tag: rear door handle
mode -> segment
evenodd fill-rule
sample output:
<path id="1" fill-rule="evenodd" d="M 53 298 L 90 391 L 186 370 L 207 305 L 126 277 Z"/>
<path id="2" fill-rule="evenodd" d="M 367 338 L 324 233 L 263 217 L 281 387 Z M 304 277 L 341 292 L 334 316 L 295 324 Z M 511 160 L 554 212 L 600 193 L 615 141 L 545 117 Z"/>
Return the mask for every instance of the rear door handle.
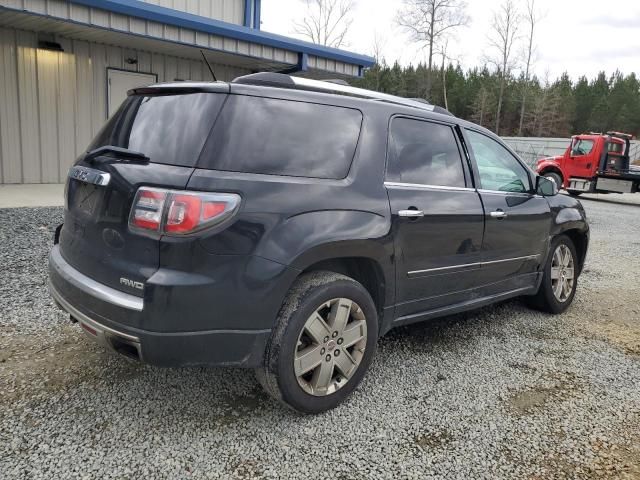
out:
<path id="1" fill-rule="evenodd" d="M 494 211 L 490 212 L 490 216 L 493 218 L 502 219 L 506 217 L 507 217 L 507 213 L 501 210 L 496 210 L 498 211 Z"/>
<path id="2" fill-rule="evenodd" d="M 407 210 L 401 210 L 398 212 L 398 216 L 401 217 L 408 218 L 419 217 L 423 217 L 425 213 L 421 210 L 413 209 L 409 209 Z"/>

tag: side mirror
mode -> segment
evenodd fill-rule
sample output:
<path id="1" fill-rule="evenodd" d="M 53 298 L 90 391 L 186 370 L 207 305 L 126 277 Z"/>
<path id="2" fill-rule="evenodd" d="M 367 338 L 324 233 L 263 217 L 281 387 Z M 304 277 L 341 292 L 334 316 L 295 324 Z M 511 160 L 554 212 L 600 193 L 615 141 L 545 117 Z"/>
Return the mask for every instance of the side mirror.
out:
<path id="1" fill-rule="evenodd" d="M 555 182 L 546 178 L 542 176 L 536 176 L 536 194 L 543 196 L 556 196 L 559 192 L 558 188 Z"/>

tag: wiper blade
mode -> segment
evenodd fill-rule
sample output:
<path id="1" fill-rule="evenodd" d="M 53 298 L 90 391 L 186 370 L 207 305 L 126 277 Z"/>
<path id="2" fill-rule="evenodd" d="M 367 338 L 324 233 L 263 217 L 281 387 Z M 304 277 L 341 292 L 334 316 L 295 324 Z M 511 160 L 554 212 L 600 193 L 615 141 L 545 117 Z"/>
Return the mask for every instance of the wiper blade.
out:
<path id="1" fill-rule="evenodd" d="M 121 157 L 125 157 L 128 159 L 146 162 L 150 160 L 144 153 L 139 152 L 120 147 L 110 145 L 106 145 L 97 148 L 93 150 L 87 152 L 84 159 L 88 161 L 93 159 L 101 155 L 109 153 L 114 153 Z"/>

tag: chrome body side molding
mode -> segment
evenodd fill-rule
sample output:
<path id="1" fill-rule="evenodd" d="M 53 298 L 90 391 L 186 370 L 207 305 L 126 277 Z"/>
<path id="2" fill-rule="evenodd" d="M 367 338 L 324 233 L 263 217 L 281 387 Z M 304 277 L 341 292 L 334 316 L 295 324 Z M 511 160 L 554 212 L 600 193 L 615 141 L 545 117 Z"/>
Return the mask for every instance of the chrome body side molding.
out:
<path id="1" fill-rule="evenodd" d="M 485 266 L 509 262 L 522 261 L 538 259 L 541 256 L 537 254 L 536 255 L 532 255 L 503 259 L 488 261 L 465 264 L 434 268 L 421 270 L 410 271 L 406 273 L 410 277 L 420 276 L 432 274 L 448 273 L 452 273 L 459 271 L 477 268 L 481 268 Z"/>

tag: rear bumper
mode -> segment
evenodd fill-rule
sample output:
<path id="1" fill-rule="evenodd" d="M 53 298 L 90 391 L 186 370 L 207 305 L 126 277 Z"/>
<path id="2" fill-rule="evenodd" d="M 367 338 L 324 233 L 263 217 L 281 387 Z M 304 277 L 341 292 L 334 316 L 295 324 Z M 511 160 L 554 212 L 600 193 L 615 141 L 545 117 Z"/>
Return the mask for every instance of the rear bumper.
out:
<path id="1" fill-rule="evenodd" d="M 103 346 L 137 360 L 143 361 L 140 338 L 134 335 L 108 327 L 97 322 L 77 309 L 64 298 L 51 283 L 50 290 L 52 296 L 60 308 L 69 313 L 71 317 L 80 324 L 89 337 L 93 339 Z"/>
<path id="2" fill-rule="evenodd" d="M 171 367 L 186 366 L 232 366 L 252 368 L 261 365 L 267 341 L 271 333 L 271 329 L 242 330 L 218 329 L 198 331 L 156 332 L 134 327 L 123 322 L 128 319 L 145 316 L 149 306 L 143 298 L 124 293 L 94 281 L 69 265 L 60 254 L 59 246 L 55 245 L 49 257 L 50 292 L 60 307 L 82 326 L 87 335 L 104 346 L 126 356 L 154 365 Z M 172 319 L 158 319 L 158 324 L 170 324 Z"/>

